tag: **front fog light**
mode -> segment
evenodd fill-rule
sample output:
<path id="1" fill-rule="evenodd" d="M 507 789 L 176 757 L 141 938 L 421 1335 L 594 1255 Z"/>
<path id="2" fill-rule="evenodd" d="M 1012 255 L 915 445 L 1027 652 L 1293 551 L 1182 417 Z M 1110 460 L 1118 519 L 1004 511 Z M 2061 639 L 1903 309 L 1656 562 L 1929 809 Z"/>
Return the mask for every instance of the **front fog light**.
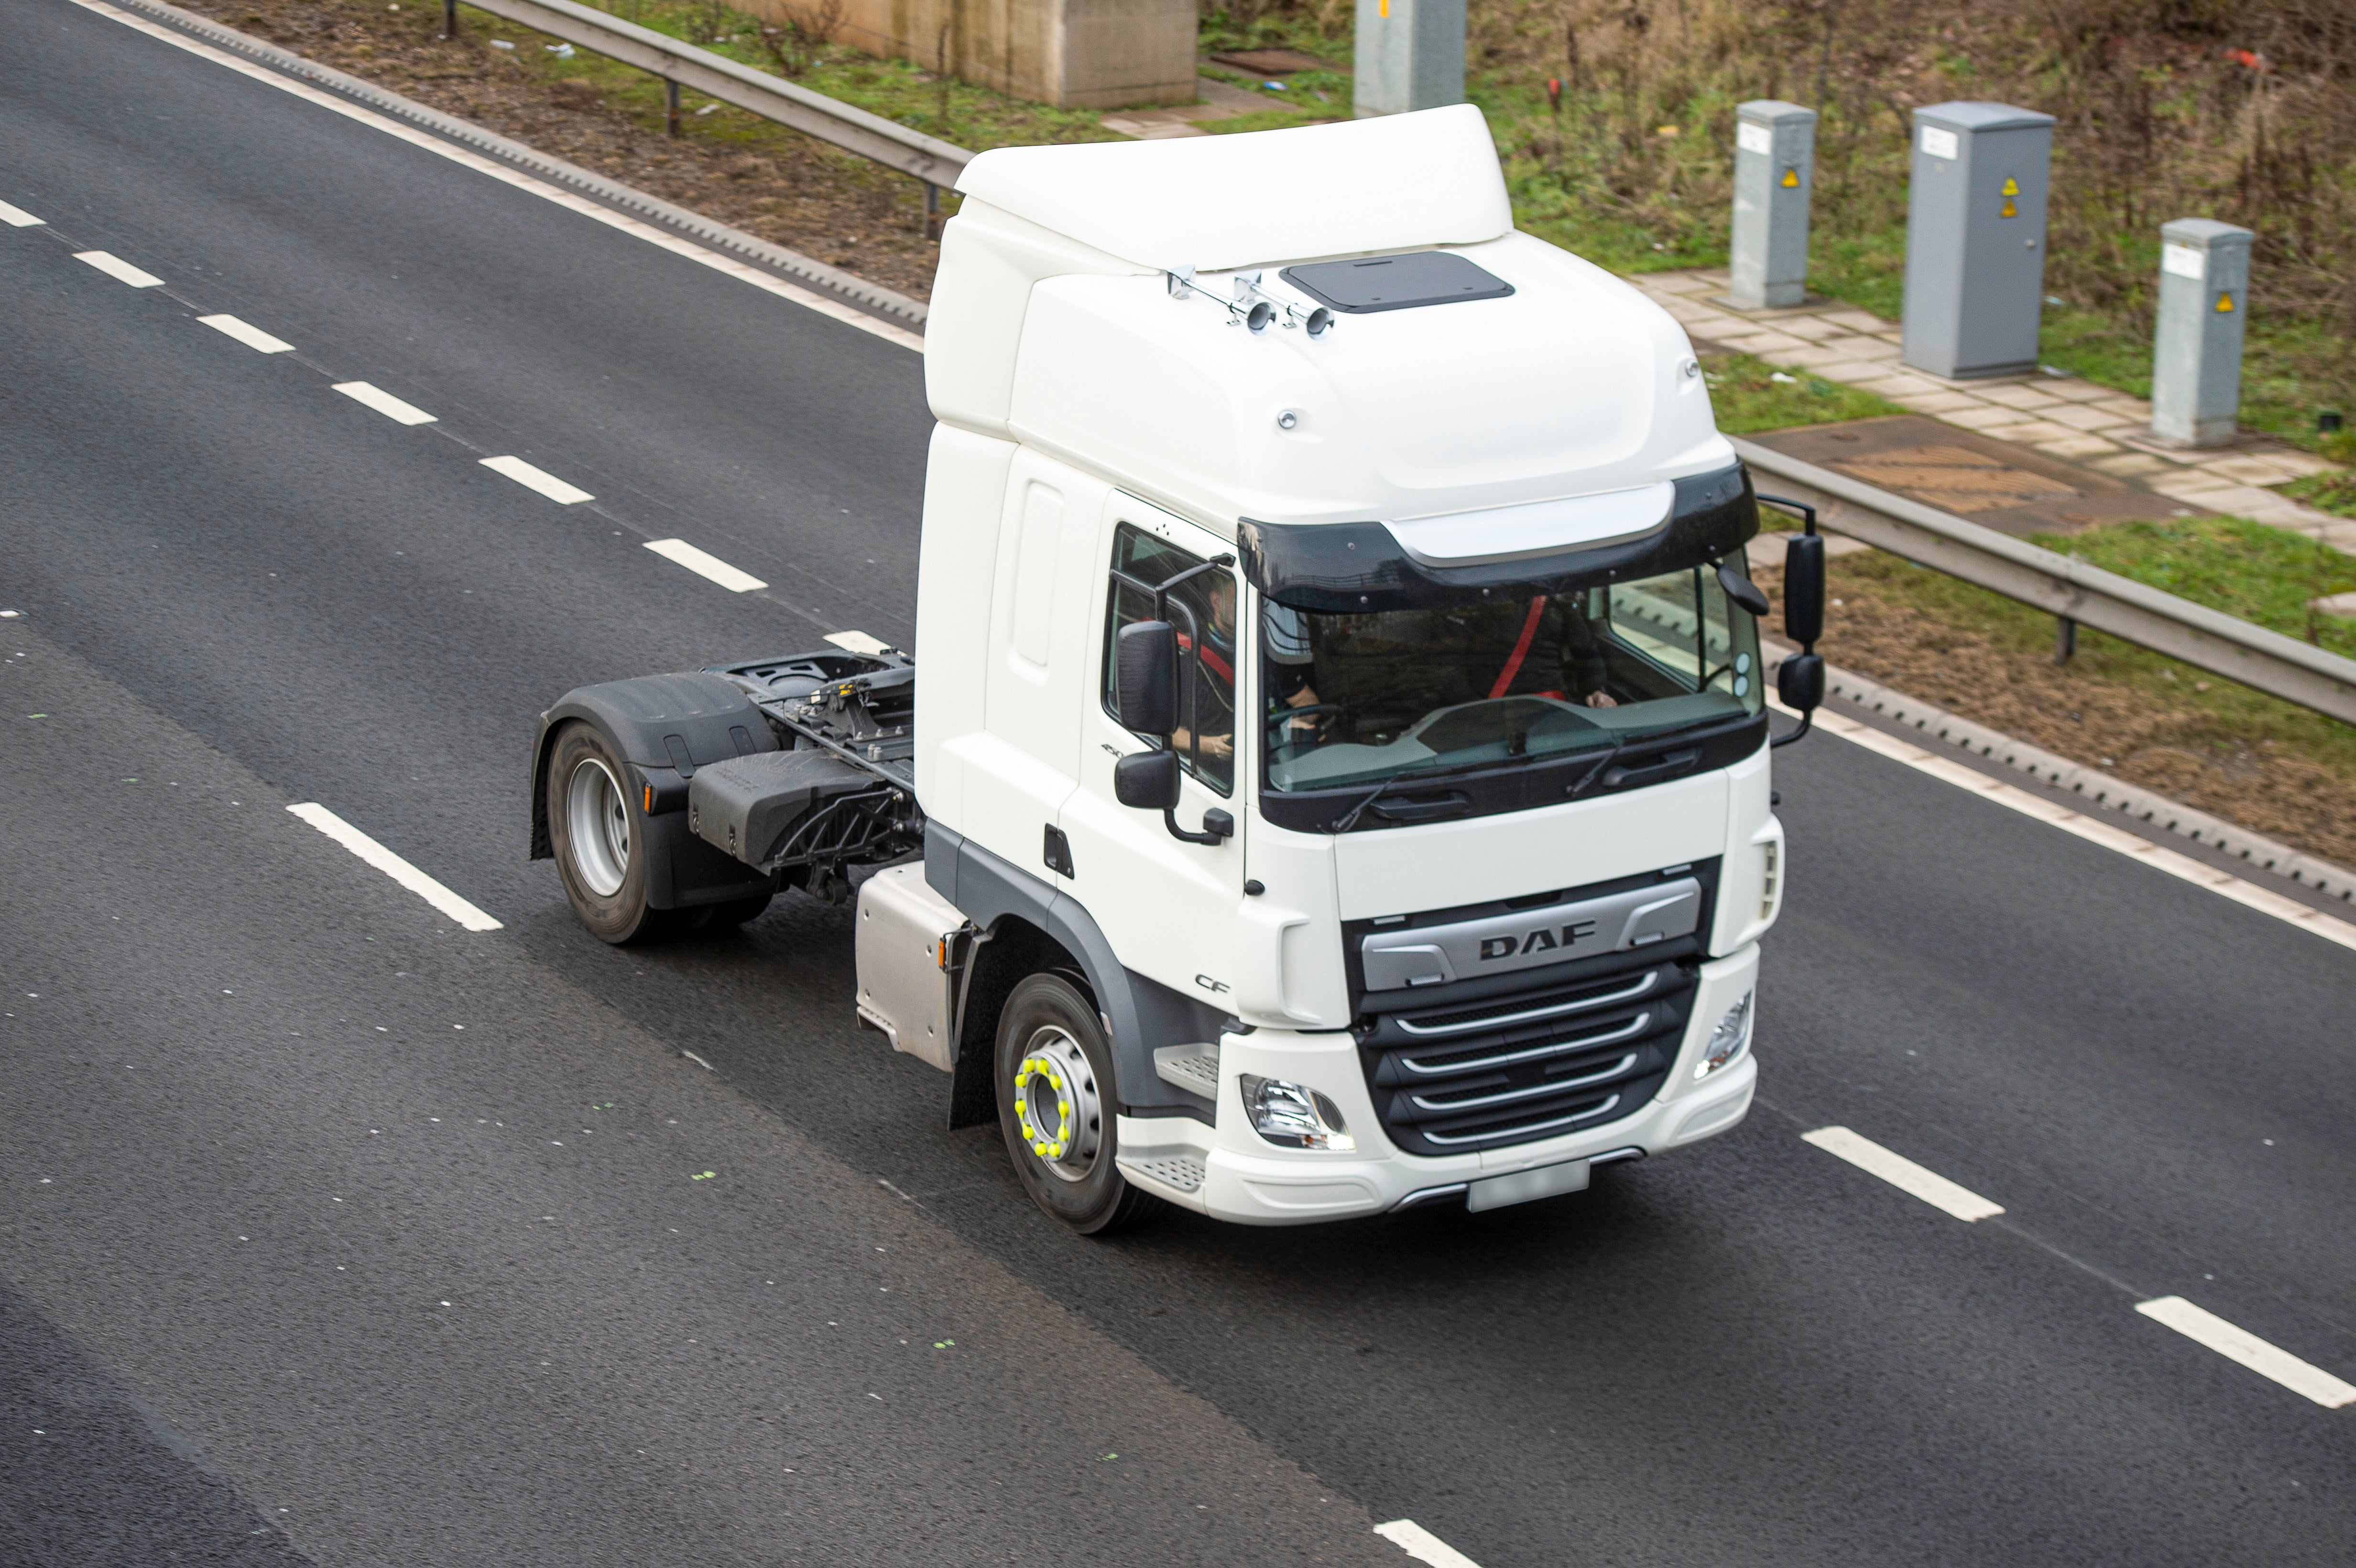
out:
<path id="1" fill-rule="evenodd" d="M 1697 1082 L 1737 1060 L 1747 1046 L 1750 1034 L 1753 993 L 1746 993 L 1742 998 L 1727 1010 L 1714 1029 L 1695 1069 L 1694 1077 Z"/>
<path id="2" fill-rule="evenodd" d="M 1355 1142 L 1337 1106 L 1330 1098 L 1301 1084 L 1248 1074 L 1237 1075 L 1247 1115 L 1255 1130 L 1266 1140 L 1285 1147 L 1342 1152 L 1355 1151 Z"/>

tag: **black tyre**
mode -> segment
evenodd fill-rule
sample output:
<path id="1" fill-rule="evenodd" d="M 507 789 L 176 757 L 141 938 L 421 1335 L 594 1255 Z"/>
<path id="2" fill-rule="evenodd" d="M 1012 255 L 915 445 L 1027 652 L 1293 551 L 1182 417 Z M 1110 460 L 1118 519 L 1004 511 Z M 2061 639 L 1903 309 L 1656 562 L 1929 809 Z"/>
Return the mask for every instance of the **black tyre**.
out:
<path id="1" fill-rule="evenodd" d="M 592 725 L 575 721 L 560 730 L 552 745 L 546 786 L 546 810 L 554 858 L 569 898 L 584 925 L 605 942 L 619 945 L 647 941 L 670 933 L 679 923 L 670 912 L 653 909 L 648 903 L 644 820 L 629 790 L 630 771 L 607 738 Z"/>
<path id="2" fill-rule="evenodd" d="M 1117 1169 L 1117 1097 L 1110 1050 L 1095 1008 L 1077 987 L 1059 975 L 1031 975 L 1014 987 L 1000 1015 L 994 1068 L 1001 1132 L 1019 1176 L 1036 1203 L 1062 1222 L 1082 1234 L 1107 1234 L 1134 1221 L 1155 1203 L 1151 1196 L 1130 1185 Z"/>

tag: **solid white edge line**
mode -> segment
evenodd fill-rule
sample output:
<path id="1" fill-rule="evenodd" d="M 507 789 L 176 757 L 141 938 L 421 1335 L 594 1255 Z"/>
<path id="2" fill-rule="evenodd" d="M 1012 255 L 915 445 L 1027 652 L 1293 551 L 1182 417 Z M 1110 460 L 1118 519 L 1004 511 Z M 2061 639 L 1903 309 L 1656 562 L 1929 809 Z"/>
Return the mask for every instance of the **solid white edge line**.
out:
<path id="1" fill-rule="evenodd" d="M 2356 925 L 2148 840 L 2121 827 L 2086 816 L 2012 784 L 1990 777 L 1967 765 L 1820 707 L 1816 711 L 1814 727 L 2080 837 L 2136 859 L 2169 875 L 2189 881 L 2349 949 L 2356 951 Z M 1771 705 L 1778 711 L 1797 718 L 1795 711 L 1771 699 Z"/>
<path id="2" fill-rule="evenodd" d="M 481 464 L 559 503 L 572 505 L 594 499 L 594 496 L 515 456 L 502 455 L 477 460 Z"/>
<path id="3" fill-rule="evenodd" d="M 81 261 L 105 274 L 134 288 L 160 287 L 163 280 L 106 251 L 94 250 L 75 253 L 74 259 Z"/>
<path id="4" fill-rule="evenodd" d="M 2341 1408 L 2356 1403 L 2356 1387 L 2176 1296 L 2137 1303 L 2136 1312 L 2168 1327 L 2237 1363 L 2262 1375 L 2326 1408 Z"/>
<path id="5" fill-rule="evenodd" d="M 1828 1126 L 1802 1134 L 1803 1140 L 1842 1159 L 1961 1221 L 1970 1222 L 2004 1213 L 2004 1208 L 1843 1126 Z"/>
<path id="6" fill-rule="evenodd" d="M 743 592 L 766 588 L 766 582 L 677 538 L 645 542 L 644 548 L 733 592 Z"/>
<path id="7" fill-rule="evenodd" d="M 285 809 L 412 891 L 467 931 L 483 932 L 502 929 L 502 923 L 317 803 L 290 804 Z"/>
<path id="8" fill-rule="evenodd" d="M 826 635 L 822 640 L 853 654 L 873 656 L 881 656 L 889 650 L 890 645 L 862 631 L 848 630 Z"/>
<path id="9" fill-rule="evenodd" d="M 232 315 L 226 313 L 197 317 L 198 321 L 261 353 L 267 354 L 292 352 L 294 346 Z"/>
<path id="10" fill-rule="evenodd" d="M 403 425 L 410 426 L 437 421 L 437 418 L 365 381 L 350 381 L 332 385 L 331 389 Z"/>
<path id="11" fill-rule="evenodd" d="M 774 295 L 921 354 L 924 337 L 842 303 L 776 278 L 762 271 L 474 153 L 253 62 L 250 62 L 100 0 L 72 0 L 77 5 L 195 55 L 307 101 L 697 262 L 726 273 Z"/>
<path id="12" fill-rule="evenodd" d="M 1401 1520 L 1374 1526 L 1375 1533 L 1397 1544 L 1411 1557 L 1437 1568 L 1480 1568 L 1473 1561 L 1410 1520 Z"/>
<path id="13" fill-rule="evenodd" d="M 44 226 L 45 220 L 4 201 L 0 201 L 0 223 L 12 227 Z"/>

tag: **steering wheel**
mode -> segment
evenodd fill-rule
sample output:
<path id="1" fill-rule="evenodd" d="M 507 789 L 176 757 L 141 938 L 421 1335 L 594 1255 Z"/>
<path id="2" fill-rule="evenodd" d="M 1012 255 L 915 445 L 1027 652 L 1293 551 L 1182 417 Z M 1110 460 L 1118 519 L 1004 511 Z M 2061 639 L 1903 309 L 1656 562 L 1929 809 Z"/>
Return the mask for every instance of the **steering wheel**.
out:
<path id="1" fill-rule="evenodd" d="M 1343 710 L 1343 705 L 1335 703 L 1315 703 L 1296 707 L 1290 707 L 1270 711 L 1267 720 L 1269 728 L 1290 724 L 1296 720 L 1307 717 L 1337 713 Z"/>

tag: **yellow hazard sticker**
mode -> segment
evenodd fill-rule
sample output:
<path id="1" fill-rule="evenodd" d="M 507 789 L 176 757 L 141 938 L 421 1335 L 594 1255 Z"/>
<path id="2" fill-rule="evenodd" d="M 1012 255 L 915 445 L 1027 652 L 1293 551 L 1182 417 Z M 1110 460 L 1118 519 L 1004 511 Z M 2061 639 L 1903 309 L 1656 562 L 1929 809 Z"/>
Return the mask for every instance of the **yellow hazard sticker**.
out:
<path id="1" fill-rule="evenodd" d="M 2001 194 L 2008 197 L 2015 197 L 2020 194 L 2016 179 L 2008 176 L 2001 189 Z"/>
<path id="2" fill-rule="evenodd" d="M 2008 198 L 2004 203 L 2000 212 L 2000 217 L 2006 219 L 2012 219 L 2018 216 L 2017 207 L 2011 199 Z"/>
<path id="3" fill-rule="evenodd" d="M 2235 308 L 2229 292 L 2220 293 L 2215 308 L 2218 313 L 2232 313 Z"/>
<path id="4" fill-rule="evenodd" d="M 1796 188 L 1800 183 L 1796 166 L 1788 167 L 1780 184 L 1785 188 Z"/>

